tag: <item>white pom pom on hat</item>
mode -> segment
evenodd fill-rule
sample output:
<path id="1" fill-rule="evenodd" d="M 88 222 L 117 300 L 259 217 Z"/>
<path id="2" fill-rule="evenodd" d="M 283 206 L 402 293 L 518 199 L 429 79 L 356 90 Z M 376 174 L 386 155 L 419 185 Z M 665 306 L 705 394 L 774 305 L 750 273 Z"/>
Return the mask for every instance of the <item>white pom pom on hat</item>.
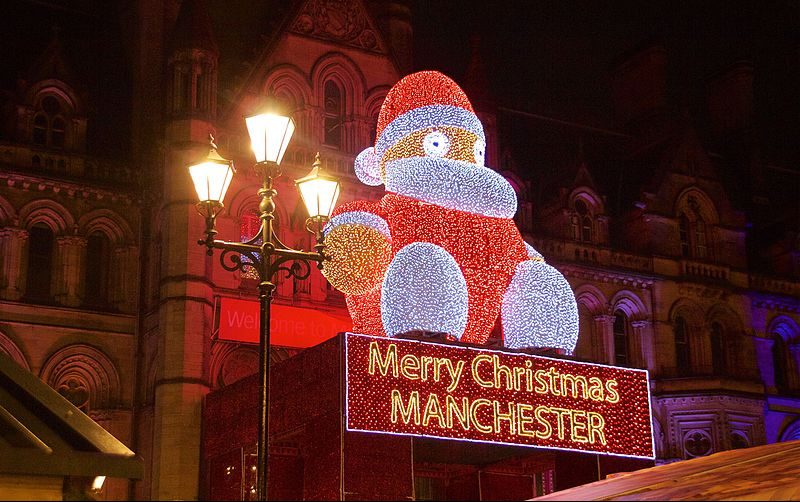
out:
<path id="1" fill-rule="evenodd" d="M 363 183 L 370 186 L 378 186 L 383 184 L 381 177 L 379 162 L 375 152 L 374 147 L 368 147 L 361 152 L 355 159 L 354 167 L 355 173 L 359 180 Z"/>

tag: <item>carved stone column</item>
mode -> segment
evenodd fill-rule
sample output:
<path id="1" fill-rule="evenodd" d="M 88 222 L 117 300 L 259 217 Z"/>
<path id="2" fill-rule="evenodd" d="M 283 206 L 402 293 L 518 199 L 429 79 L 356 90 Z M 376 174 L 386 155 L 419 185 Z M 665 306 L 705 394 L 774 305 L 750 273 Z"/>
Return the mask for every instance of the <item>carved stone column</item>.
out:
<path id="1" fill-rule="evenodd" d="M 613 332 L 614 316 L 610 315 L 599 315 L 594 317 L 595 324 L 594 329 L 593 345 L 594 357 L 596 361 L 609 364 L 614 364 L 614 343 Z"/>
<path id="2" fill-rule="evenodd" d="M 109 300 L 112 306 L 121 312 L 130 313 L 134 312 L 136 304 L 136 287 L 139 267 L 138 260 L 138 246 L 122 246 L 114 249 L 113 256 L 111 264 L 109 286 Z"/>
<path id="3" fill-rule="evenodd" d="M 651 322 L 647 320 L 637 320 L 631 322 L 632 333 L 631 334 L 631 353 L 635 358 L 633 362 L 635 366 L 651 370 L 655 370 L 655 352 L 652 333 L 648 328 L 651 326 Z"/>
<path id="4" fill-rule="evenodd" d="M 24 282 L 25 278 L 22 272 L 26 266 L 23 263 L 24 250 L 29 235 L 27 231 L 17 228 L 5 228 L 0 231 L 0 256 L 2 256 L 2 268 L 0 268 L 0 298 L 14 301 L 20 299 L 24 292 Z"/>
<path id="5" fill-rule="evenodd" d="M 61 305 L 75 307 L 81 304 L 83 293 L 82 289 L 86 248 L 87 242 L 85 238 L 77 236 L 61 236 L 56 239 L 57 245 L 57 279 L 54 286 L 55 298 Z"/>

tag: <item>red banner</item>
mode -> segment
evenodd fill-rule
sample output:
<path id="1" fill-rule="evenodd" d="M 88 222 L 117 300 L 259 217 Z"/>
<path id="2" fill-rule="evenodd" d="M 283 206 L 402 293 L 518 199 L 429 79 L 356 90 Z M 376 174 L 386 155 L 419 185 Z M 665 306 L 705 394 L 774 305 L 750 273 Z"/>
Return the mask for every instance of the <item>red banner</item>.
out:
<path id="1" fill-rule="evenodd" d="M 270 328 L 271 345 L 300 348 L 307 348 L 318 344 L 334 336 L 338 333 L 352 329 L 352 321 L 347 317 L 314 309 L 272 304 Z M 259 343 L 259 302 L 248 300 L 220 297 L 219 324 L 218 339 L 223 340 L 251 343 Z"/>
<path id="2" fill-rule="evenodd" d="M 647 371 L 594 364 L 480 348 L 349 334 L 346 338 L 347 410 L 347 429 L 353 431 L 377 432 L 583 451 L 642 458 L 654 458 L 648 376 Z"/>

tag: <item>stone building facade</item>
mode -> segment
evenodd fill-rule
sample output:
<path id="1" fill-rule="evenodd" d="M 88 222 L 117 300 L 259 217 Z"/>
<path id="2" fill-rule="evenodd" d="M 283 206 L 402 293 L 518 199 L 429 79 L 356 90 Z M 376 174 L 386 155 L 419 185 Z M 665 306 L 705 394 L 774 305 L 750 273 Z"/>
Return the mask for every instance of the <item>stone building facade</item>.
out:
<path id="1" fill-rule="evenodd" d="M 306 175 L 318 151 L 326 168 L 342 179 L 341 201 L 380 198 L 382 190 L 360 184 L 351 170 L 354 157 L 373 142 L 378 110 L 388 89 L 413 68 L 412 10 L 408 3 L 317 0 L 271 5 L 269 20 L 243 48 L 218 42 L 222 6 L 210 2 L 141 0 L 119 4 L 117 13 L 131 107 L 125 117 L 130 146 L 116 155 L 102 155 L 87 146 L 87 132 L 105 127 L 97 103 L 71 70 L 68 45 L 55 34 L 46 49 L 19 69 L 27 76 L 2 93 L 0 161 L 0 349 L 47 382 L 146 459 L 146 478 L 139 483 L 108 482 L 104 498 L 193 499 L 199 495 L 201 408 L 205 394 L 257 370 L 257 348 L 216 338 L 219 298 L 257 299 L 253 276 L 227 271 L 197 243 L 203 232 L 186 166 L 208 153 L 208 133 L 214 133 L 220 153 L 239 167 L 217 225 L 221 239 L 233 240 L 252 236 L 258 188 L 243 118 L 265 103 L 278 104 L 298 123 L 278 180 L 278 235 L 288 245 L 309 250 L 312 236 L 304 231 L 304 210 L 291 180 Z M 659 462 L 685 459 L 727 449 L 800 438 L 800 243 L 796 227 L 781 240 L 752 244 L 752 236 L 785 201 L 768 198 L 770 183 L 799 185 L 797 172 L 769 168 L 770 160 L 758 158 L 752 120 L 753 66 L 741 61 L 708 82 L 708 121 L 702 128 L 670 107 L 664 74 L 668 53 L 656 44 L 633 51 L 611 70 L 615 127 L 604 130 L 498 106 L 489 94 L 477 44 L 465 76 L 452 75 L 465 88 L 487 130 L 487 163 L 508 178 L 519 193 L 517 222 L 526 239 L 566 276 L 575 291 L 582 320 L 577 358 L 649 369 L 652 381 L 653 421 Z M 276 303 L 340 314 L 346 312 L 343 298 L 314 270 L 307 281 L 279 280 Z M 532 144 L 545 135 L 574 146 L 574 154 L 553 164 L 556 177 L 529 167 L 504 133 L 514 120 L 524 120 Z M 276 347 L 272 359 L 288 358 L 297 348 Z M 721 176 L 735 165 L 746 178 Z"/>

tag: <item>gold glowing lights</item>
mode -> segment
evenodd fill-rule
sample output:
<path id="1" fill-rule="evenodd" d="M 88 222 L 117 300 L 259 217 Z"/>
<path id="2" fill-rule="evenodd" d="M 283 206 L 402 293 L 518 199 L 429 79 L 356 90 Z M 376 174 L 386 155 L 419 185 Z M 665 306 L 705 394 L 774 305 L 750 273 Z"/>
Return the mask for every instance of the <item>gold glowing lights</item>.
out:
<path id="1" fill-rule="evenodd" d="M 360 295 L 368 292 L 379 284 L 389 264 L 391 256 L 391 248 L 388 239 L 379 231 L 366 225 L 354 224 L 343 224 L 333 227 L 326 237 L 326 244 L 330 250 L 330 259 L 322 271 L 327 280 L 337 289 L 347 294 Z"/>

